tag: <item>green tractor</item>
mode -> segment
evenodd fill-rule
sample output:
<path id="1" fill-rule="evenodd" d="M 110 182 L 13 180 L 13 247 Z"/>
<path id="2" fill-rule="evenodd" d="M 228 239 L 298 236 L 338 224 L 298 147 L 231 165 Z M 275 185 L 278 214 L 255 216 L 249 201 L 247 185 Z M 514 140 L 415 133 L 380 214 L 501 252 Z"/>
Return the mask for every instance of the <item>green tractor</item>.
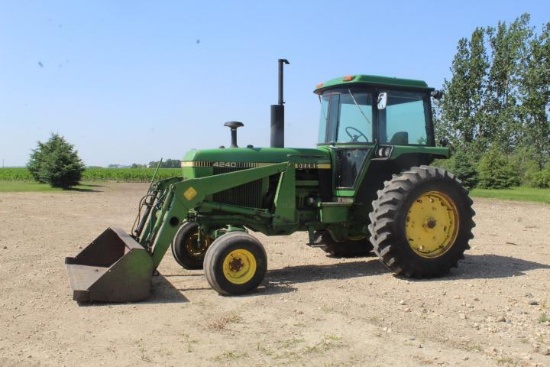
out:
<path id="1" fill-rule="evenodd" d="M 152 184 L 142 200 L 140 211 L 130 235 L 117 228 L 109 228 L 76 256 L 65 258 L 74 300 L 81 302 L 97 301 L 114 302 L 138 301 L 149 297 L 152 277 L 169 247 L 176 261 L 185 269 L 203 269 L 207 280 L 213 289 L 224 295 L 240 295 L 256 289 L 264 279 L 267 269 L 267 257 L 263 246 L 249 231 L 278 236 L 304 230 L 309 236 L 309 245 L 321 248 L 333 256 L 360 256 L 374 254 L 394 273 L 405 277 L 426 278 L 444 275 L 462 259 L 474 227 L 472 201 L 458 179 L 443 169 L 428 165 L 436 159 L 449 158 L 449 148 L 435 144 L 431 99 L 440 94 L 423 81 L 366 75 L 345 76 L 318 85 L 314 91 L 320 99 L 320 127 L 317 148 L 284 148 L 283 66 L 289 61 L 281 59 L 279 63 L 279 104 L 271 106 L 271 148 L 237 147 L 237 129 L 244 125 L 235 121 L 225 123 L 231 133 L 231 145 L 226 148 L 189 151 L 182 160 L 182 176 L 158 181 Z"/>

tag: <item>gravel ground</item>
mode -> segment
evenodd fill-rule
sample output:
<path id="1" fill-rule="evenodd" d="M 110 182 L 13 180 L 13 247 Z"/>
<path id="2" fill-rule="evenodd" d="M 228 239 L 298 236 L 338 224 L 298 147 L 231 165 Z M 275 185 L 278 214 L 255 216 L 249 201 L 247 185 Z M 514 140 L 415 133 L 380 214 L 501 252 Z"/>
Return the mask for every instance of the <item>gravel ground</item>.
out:
<path id="1" fill-rule="evenodd" d="M 0 366 L 9 366 L 405 366 L 550 366 L 550 205 L 498 201 L 486 199 L 475 199 L 476 221 L 475 237 L 464 261 L 447 277 L 430 280 L 409 280 L 395 277 L 375 258 L 339 259 L 327 257 L 321 250 L 305 246 L 308 237 L 300 232 L 288 237 L 267 237 L 255 234 L 265 245 L 269 260 L 267 278 L 257 292 L 242 297 L 222 297 L 210 289 L 202 271 L 187 271 L 178 266 L 168 252 L 159 269 L 161 275 L 154 278 L 151 298 L 141 303 L 79 305 L 73 301 L 64 264 L 64 257 L 75 255 L 107 227 L 114 226 L 129 230 L 136 214 L 138 201 L 147 189 L 144 184 L 109 184 L 90 187 L 90 191 L 57 193 L 0 193 Z"/>

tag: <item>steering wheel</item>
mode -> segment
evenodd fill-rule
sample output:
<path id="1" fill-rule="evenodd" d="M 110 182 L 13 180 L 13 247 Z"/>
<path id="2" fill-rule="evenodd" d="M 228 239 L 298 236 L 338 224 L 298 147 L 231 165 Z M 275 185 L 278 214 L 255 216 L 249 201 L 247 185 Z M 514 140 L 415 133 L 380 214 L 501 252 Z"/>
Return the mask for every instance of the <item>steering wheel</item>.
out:
<path id="1" fill-rule="evenodd" d="M 368 142 L 368 139 L 365 134 L 356 128 L 354 127 L 349 126 L 345 128 L 346 135 L 347 134 L 352 140 L 352 142 L 356 142 L 360 139 L 358 138 L 364 138 L 365 142 Z M 352 132 L 356 132 L 358 134 L 356 135 L 352 134 Z"/>

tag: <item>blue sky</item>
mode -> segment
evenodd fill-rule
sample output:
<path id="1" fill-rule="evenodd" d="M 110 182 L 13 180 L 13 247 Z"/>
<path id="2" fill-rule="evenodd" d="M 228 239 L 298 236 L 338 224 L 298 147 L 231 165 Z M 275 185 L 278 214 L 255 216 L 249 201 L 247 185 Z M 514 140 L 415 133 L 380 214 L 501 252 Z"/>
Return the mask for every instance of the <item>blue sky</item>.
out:
<path id="1" fill-rule="evenodd" d="M 239 131 L 239 145 L 269 146 L 270 104 L 277 104 L 277 59 L 286 58 L 291 62 L 285 69 L 286 130 L 285 145 L 292 147 L 315 147 L 320 103 L 312 91 L 317 84 L 331 78 L 358 73 L 412 78 L 426 80 L 430 86 L 438 88 L 451 76 L 449 71 L 459 38 L 468 37 L 477 26 L 496 26 L 499 20 L 510 22 L 526 12 L 531 15 L 531 25 L 538 27 L 550 20 L 550 3 L 541 0 L 413 1 L 251 1 L 73 0 L 0 0 L 0 161 L 5 166 L 24 166 L 38 141 L 46 141 L 52 133 L 59 133 L 74 145 L 86 165 L 147 163 L 161 158 L 180 159 L 187 150 L 229 145 L 230 133 L 223 123 L 234 119 L 245 124 Z"/>

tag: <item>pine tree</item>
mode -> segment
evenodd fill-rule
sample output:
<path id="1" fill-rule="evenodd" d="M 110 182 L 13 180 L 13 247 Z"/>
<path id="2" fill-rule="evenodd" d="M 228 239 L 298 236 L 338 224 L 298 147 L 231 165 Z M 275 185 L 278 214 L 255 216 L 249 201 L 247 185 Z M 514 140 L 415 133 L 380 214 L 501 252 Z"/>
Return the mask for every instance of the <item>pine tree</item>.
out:
<path id="1" fill-rule="evenodd" d="M 84 166 L 73 146 L 66 141 L 63 137 L 57 134 L 52 134 L 49 140 L 45 143 L 39 142 L 37 149 L 33 150 L 29 161 L 27 167 L 35 180 L 42 183 L 47 183 L 54 187 L 58 187 L 66 189 L 77 185 L 81 179 Z"/>
<path id="2" fill-rule="evenodd" d="M 460 179 L 464 187 L 470 190 L 476 187 L 479 181 L 478 174 L 476 169 L 475 164 L 470 156 L 463 151 L 460 151 L 455 154 L 452 165 L 451 169 L 458 179 Z"/>
<path id="3" fill-rule="evenodd" d="M 507 156 L 500 151 L 497 147 L 492 147 L 481 159 L 479 163 L 479 187 L 489 189 L 504 189 L 519 185 L 519 180 L 518 173 L 510 163 Z"/>

